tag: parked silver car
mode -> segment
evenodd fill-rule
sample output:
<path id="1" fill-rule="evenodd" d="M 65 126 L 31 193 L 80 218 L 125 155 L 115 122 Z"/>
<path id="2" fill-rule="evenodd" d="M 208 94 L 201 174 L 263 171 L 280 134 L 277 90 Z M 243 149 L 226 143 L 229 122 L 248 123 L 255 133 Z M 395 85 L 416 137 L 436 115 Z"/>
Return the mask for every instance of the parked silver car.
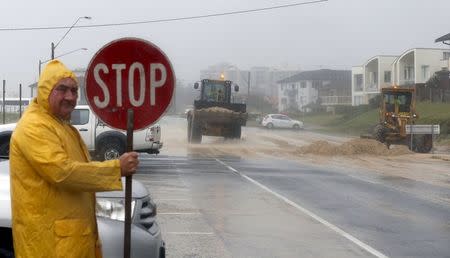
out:
<path id="1" fill-rule="evenodd" d="M 160 228 L 156 220 L 156 206 L 144 185 L 137 180 L 133 180 L 132 187 L 132 209 L 131 242 L 131 257 L 135 258 L 154 257 L 156 258 L 165 257 L 165 245 L 162 239 Z M 116 258 L 123 257 L 124 206 L 124 191 L 114 191 L 110 192 L 97 193 L 97 218 L 100 236 L 102 243 L 103 256 L 106 258 Z M 6 258 L 13 257 L 13 248 L 11 224 L 11 210 L 9 168 L 9 160 L 1 160 L 0 166 L 0 258 Z"/>
<path id="2" fill-rule="evenodd" d="M 263 126 L 269 129 L 276 128 L 290 128 L 294 129 L 299 130 L 304 128 L 304 125 L 302 121 L 295 120 L 285 115 L 281 114 L 268 114 L 262 119 L 261 124 Z"/>

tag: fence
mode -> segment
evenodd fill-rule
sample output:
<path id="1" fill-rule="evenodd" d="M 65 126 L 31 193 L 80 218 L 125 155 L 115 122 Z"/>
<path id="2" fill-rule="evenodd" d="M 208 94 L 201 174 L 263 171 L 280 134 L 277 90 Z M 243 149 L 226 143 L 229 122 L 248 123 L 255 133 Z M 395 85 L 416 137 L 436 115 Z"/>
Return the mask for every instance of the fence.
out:
<path id="1" fill-rule="evenodd" d="M 351 96 L 320 96 L 321 105 L 352 105 Z"/>
<path id="2" fill-rule="evenodd" d="M 18 119 L 24 111 L 29 104 L 30 104 L 31 100 L 30 98 L 0 98 L 0 111 L 2 114 L 2 123 L 4 124 L 8 122 L 13 122 L 13 121 Z"/>

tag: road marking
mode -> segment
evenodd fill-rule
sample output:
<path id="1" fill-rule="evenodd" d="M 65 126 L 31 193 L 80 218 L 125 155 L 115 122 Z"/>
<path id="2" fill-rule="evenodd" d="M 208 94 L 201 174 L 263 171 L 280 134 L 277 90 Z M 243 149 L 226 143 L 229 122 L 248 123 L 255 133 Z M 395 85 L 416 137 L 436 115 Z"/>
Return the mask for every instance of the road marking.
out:
<path id="1" fill-rule="evenodd" d="M 188 201 L 191 199 L 181 198 L 165 198 L 167 199 L 163 198 L 159 198 L 161 199 L 157 199 L 157 201 Z"/>
<path id="2" fill-rule="evenodd" d="M 156 214 L 161 215 L 201 215 L 201 213 L 195 212 L 159 212 Z"/>
<path id="3" fill-rule="evenodd" d="M 380 258 L 386 258 L 388 257 L 367 244 L 341 229 L 322 218 L 305 208 L 292 201 L 278 193 L 270 189 L 264 185 L 249 177 L 241 173 L 235 169 L 220 160 L 216 158 L 215 160 L 237 174 L 266 191 L 270 193 L 283 201 L 288 204 L 299 210 L 320 223 L 339 234 L 368 252 L 373 255 Z"/>
<path id="4" fill-rule="evenodd" d="M 171 183 L 174 181 L 166 180 L 159 180 L 143 179 L 139 179 L 139 181 L 149 183 Z"/>
<path id="5" fill-rule="evenodd" d="M 214 233 L 212 232 L 166 232 L 167 234 L 182 235 L 214 235 Z"/>

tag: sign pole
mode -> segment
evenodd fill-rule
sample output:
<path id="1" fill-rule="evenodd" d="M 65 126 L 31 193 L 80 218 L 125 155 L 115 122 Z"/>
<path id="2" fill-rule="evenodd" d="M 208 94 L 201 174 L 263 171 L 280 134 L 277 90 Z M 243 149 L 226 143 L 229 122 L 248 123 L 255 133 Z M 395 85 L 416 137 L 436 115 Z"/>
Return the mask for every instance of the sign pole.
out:
<path id="1" fill-rule="evenodd" d="M 132 175 L 126 176 L 125 193 L 125 218 L 124 241 L 124 258 L 130 258 L 131 228 L 131 209 L 132 187 Z M 134 111 L 130 108 L 127 113 L 127 152 L 133 151 L 133 142 L 134 120 Z"/>
<path id="2" fill-rule="evenodd" d="M 169 59 L 157 46 L 148 41 L 137 38 L 121 38 L 108 43 L 97 52 L 91 60 L 86 71 L 85 81 L 86 99 L 93 112 L 98 116 L 100 120 L 110 127 L 121 130 L 127 131 L 127 141 L 126 152 L 133 152 L 133 131 L 146 128 L 157 121 L 165 112 L 168 108 L 174 95 L 175 83 L 175 75 Z M 132 176 L 126 176 L 125 181 L 125 216 L 123 246 L 123 257 L 131 258 L 131 228 L 132 218 L 131 214 L 132 192 Z"/>

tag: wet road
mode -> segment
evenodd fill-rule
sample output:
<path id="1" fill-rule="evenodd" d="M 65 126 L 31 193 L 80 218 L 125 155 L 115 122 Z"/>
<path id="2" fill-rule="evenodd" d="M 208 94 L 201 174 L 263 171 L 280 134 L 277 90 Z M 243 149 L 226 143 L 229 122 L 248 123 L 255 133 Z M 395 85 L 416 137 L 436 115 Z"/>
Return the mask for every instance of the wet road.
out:
<path id="1" fill-rule="evenodd" d="M 337 168 L 322 168 L 287 160 L 273 159 L 242 159 L 230 157 L 146 156 L 141 159 L 141 169 L 135 177 L 146 185 L 158 205 L 158 216 L 167 245 L 169 257 L 386 257 L 450 257 L 450 205 L 447 201 L 450 196 L 450 189 L 400 178 L 376 177 L 360 172 L 342 171 Z"/>

